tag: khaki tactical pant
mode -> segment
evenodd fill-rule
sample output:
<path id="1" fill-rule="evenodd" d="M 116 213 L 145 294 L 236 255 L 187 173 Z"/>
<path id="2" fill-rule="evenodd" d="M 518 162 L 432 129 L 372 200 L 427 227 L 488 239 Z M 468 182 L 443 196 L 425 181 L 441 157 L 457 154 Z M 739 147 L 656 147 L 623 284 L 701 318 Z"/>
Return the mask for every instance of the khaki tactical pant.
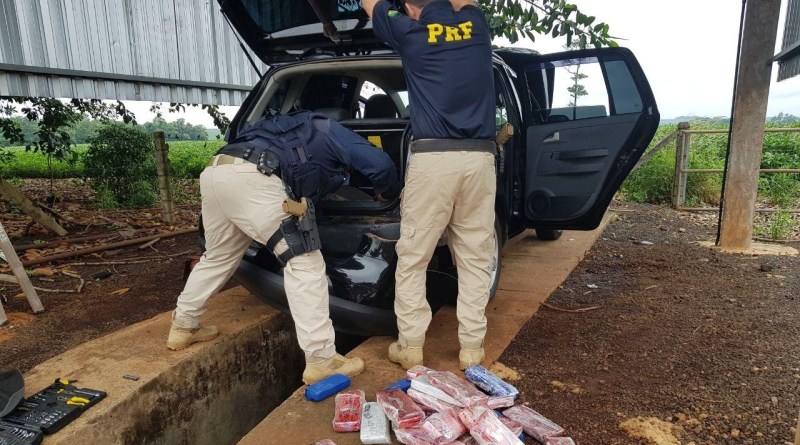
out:
<path id="1" fill-rule="evenodd" d="M 257 171 L 255 164 L 238 159 L 235 164 L 215 165 L 218 158 L 200 174 L 200 185 L 202 200 L 202 212 L 207 250 L 190 275 L 183 291 L 179 296 L 173 322 L 177 327 L 194 328 L 199 325 L 199 318 L 206 310 L 207 301 L 229 280 L 241 261 L 245 251 L 253 239 L 265 243 L 278 229 L 281 222 L 289 216 L 282 209 L 282 202 L 287 196 L 282 181 L 274 176 L 267 176 Z M 325 266 L 320 250 L 318 250 L 292 258 L 284 269 L 284 285 L 291 313 L 295 323 L 298 342 L 309 363 L 318 362 L 335 355 L 334 339 L 335 335 L 329 315 L 329 297 Z M 282 253 L 288 246 L 282 240 L 276 248 L 276 253 Z"/>
<path id="2" fill-rule="evenodd" d="M 458 293 L 457 310 L 460 344 L 463 349 L 478 349 L 482 346 L 486 331 L 485 309 L 489 298 L 491 274 L 495 249 L 494 235 L 496 180 L 494 156 L 487 152 L 456 152 L 414 153 L 410 161 L 401 203 L 401 237 L 397 244 L 398 264 L 396 272 L 396 290 L 395 311 L 397 316 L 400 342 L 403 346 L 421 347 L 431 318 L 431 310 L 426 298 L 426 271 L 434 250 L 442 234 L 446 232 L 449 245 L 453 253 L 458 272 Z"/>

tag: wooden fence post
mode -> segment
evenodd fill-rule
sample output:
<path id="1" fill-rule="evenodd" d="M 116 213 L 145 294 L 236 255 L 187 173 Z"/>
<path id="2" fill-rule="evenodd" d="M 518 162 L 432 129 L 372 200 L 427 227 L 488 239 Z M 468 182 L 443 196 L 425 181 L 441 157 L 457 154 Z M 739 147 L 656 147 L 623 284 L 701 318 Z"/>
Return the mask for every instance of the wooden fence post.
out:
<path id="1" fill-rule="evenodd" d="M 30 306 L 34 313 L 44 312 L 44 308 L 34 288 L 29 279 L 21 262 L 18 257 L 14 248 L 1 222 L 0 224 L 0 249 L 3 253 L 15 276 L 18 283 L 25 294 Z M 3 312 L 0 316 L 5 317 Z M 1 320 L 0 324 L 4 324 Z"/>
<path id="2" fill-rule="evenodd" d="M 689 123 L 681 122 L 678 126 L 678 132 L 676 140 L 675 159 L 675 168 L 673 188 L 673 208 L 678 209 L 685 204 L 687 181 L 687 174 L 684 170 L 688 167 L 689 145 L 689 134 L 685 133 L 690 127 Z"/>
<path id="3" fill-rule="evenodd" d="M 176 221 L 175 217 L 174 206 L 170 181 L 170 173 L 168 155 L 168 146 L 165 141 L 164 133 L 159 131 L 154 133 L 154 137 L 156 154 L 156 162 L 158 178 L 158 183 L 160 192 L 163 211 L 163 219 L 167 224 L 174 225 Z"/>

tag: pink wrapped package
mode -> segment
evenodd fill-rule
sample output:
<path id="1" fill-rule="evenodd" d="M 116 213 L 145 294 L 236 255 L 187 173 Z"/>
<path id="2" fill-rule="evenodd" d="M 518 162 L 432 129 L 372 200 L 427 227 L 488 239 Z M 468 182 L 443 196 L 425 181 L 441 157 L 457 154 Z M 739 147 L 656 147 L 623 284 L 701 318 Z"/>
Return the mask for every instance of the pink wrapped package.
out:
<path id="1" fill-rule="evenodd" d="M 488 402 L 488 396 L 463 379 L 448 371 L 433 371 L 426 374 L 432 384 L 465 406 L 486 405 Z"/>
<path id="2" fill-rule="evenodd" d="M 547 438 L 560 436 L 564 434 L 564 429 L 527 406 L 521 405 L 517 405 L 503 411 L 503 415 L 521 424 L 526 434 L 541 442 L 545 442 Z"/>
<path id="3" fill-rule="evenodd" d="M 468 434 L 468 435 L 463 436 L 459 439 L 457 440 L 459 441 L 464 445 L 478 445 L 477 440 L 476 442 L 475 438 Z"/>
<path id="4" fill-rule="evenodd" d="M 418 426 L 413 428 L 408 429 L 392 428 L 399 442 L 406 445 L 437 445 L 433 438 L 429 436 L 427 432 Z"/>
<path id="5" fill-rule="evenodd" d="M 488 401 L 488 407 L 492 409 L 496 409 L 501 408 L 510 407 L 514 405 L 514 396 L 503 396 L 499 397 L 489 396 Z"/>
<path id="6" fill-rule="evenodd" d="M 432 414 L 421 424 L 421 428 L 427 432 L 430 437 L 432 437 L 437 444 L 447 444 L 455 440 L 466 432 L 467 430 L 459 419 L 458 412 L 454 409 L 450 409 L 442 412 Z"/>
<path id="7" fill-rule="evenodd" d="M 462 409 L 459 413 L 459 418 L 466 428 L 471 430 L 474 426 L 480 416 L 486 411 L 490 411 L 487 407 L 483 406 L 476 406 Z"/>
<path id="8" fill-rule="evenodd" d="M 450 409 L 459 409 L 454 405 L 450 404 L 437 398 L 421 392 L 411 387 L 407 392 L 408 396 L 410 397 L 424 410 L 432 412 L 441 412 Z"/>
<path id="9" fill-rule="evenodd" d="M 510 429 L 515 436 L 520 437 L 523 433 L 523 428 L 521 424 L 512 420 L 505 416 L 500 416 L 499 418 L 502 423 L 508 428 Z"/>
<path id="10" fill-rule="evenodd" d="M 547 439 L 544 443 L 544 445 L 576 445 L 576 444 L 572 438 L 568 437 L 552 437 Z"/>
<path id="11" fill-rule="evenodd" d="M 420 376 L 432 371 L 431 369 L 421 365 L 415 365 L 407 370 L 406 377 L 408 380 L 412 380 Z"/>
<path id="12" fill-rule="evenodd" d="M 363 390 L 350 390 L 339 393 L 335 398 L 335 416 L 333 422 L 333 427 L 336 432 L 355 432 L 360 431 L 361 425 L 361 412 L 365 398 L 365 394 Z"/>
<path id="13" fill-rule="evenodd" d="M 401 429 L 407 429 L 412 428 L 420 424 L 424 420 L 425 415 L 421 408 L 404 392 L 398 389 L 392 390 L 383 390 L 377 392 L 377 401 L 386 415 L 394 425 Z"/>
<path id="14" fill-rule="evenodd" d="M 475 438 L 479 445 L 523 445 L 518 437 L 504 425 L 493 411 L 487 409 L 486 411 L 482 413 L 470 430 L 471 435 Z"/>
<path id="15" fill-rule="evenodd" d="M 319 441 L 312 445 L 336 445 L 334 442 L 328 439 L 324 439 Z"/>

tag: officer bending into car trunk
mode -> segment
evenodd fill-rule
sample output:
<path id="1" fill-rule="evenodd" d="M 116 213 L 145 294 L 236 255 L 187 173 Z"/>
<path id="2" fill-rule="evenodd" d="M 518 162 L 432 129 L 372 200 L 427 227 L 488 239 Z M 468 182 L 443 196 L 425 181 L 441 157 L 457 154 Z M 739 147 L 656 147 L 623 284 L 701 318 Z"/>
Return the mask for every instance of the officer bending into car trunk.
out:
<path id="1" fill-rule="evenodd" d="M 409 91 L 411 129 L 414 137 L 401 205 L 401 236 L 396 248 L 398 256 L 395 308 L 399 332 L 398 341 L 389 346 L 389 359 L 407 368 L 423 362 L 423 348 L 426 332 L 431 319 L 431 310 L 426 298 L 426 269 L 439 239 L 445 232 L 458 269 L 458 291 L 457 314 L 459 322 L 460 360 L 461 370 L 484 359 L 483 343 L 487 327 L 485 309 L 489 299 L 491 274 L 493 265 L 496 179 L 495 166 L 495 102 L 490 31 L 485 17 L 472 0 L 405 0 L 406 15 L 392 8 L 392 4 L 385 0 L 363 0 L 362 5 L 372 21 L 375 34 L 398 52 L 402 60 Z"/>
<path id="2" fill-rule="evenodd" d="M 267 246 L 284 266 L 284 287 L 301 349 L 305 352 L 306 366 L 303 375 L 304 382 L 311 383 L 336 373 L 353 376 L 363 372 L 364 364 L 361 358 L 349 359 L 337 354 L 334 346 L 335 334 L 329 315 L 329 298 L 325 264 L 321 253 L 313 204 L 345 184 L 350 166 L 372 181 L 376 199 L 396 197 L 400 190 L 395 167 L 388 155 L 351 131 L 323 115 L 302 111 L 295 113 L 262 119 L 239 132 L 237 138 L 219 150 L 201 174 L 200 183 L 206 251 L 191 273 L 177 303 L 167 344 L 168 349 L 181 350 L 193 343 L 212 339 L 218 335 L 216 326 L 202 326 L 200 322 L 209 298 L 220 290 L 236 270 L 249 244 L 255 240 Z"/>

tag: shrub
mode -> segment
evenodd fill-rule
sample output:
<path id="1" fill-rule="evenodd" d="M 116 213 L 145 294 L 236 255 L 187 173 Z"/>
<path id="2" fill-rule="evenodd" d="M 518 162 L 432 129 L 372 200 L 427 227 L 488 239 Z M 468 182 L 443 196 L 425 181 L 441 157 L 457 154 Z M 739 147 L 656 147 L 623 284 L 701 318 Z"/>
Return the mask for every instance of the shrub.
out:
<path id="1" fill-rule="evenodd" d="M 102 195 L 108 193 L 121 205 L 129 207 L 151 207 L 155 202 L 156 179 L 155 152 L 152 137 L 135 127 L 118 123 L 110 123 L 103 126 L 91 141 L 84 158 L 85 175 L 89 178 L 93 188 Z"/>

